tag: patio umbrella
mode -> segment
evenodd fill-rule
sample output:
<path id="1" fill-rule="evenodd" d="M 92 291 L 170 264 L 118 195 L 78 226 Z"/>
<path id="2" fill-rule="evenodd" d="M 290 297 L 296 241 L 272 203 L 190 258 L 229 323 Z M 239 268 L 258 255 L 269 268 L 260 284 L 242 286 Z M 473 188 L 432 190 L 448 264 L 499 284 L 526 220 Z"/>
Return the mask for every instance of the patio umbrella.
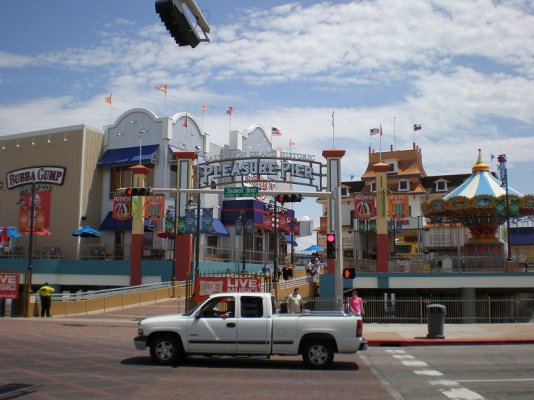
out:
<path id="1" fill-rule="evenodd" d="M 0 231 L 0 235 L 2 235 L 6 234 L 8 238 L 9 237 L 13 238 L 17 238 L 21 237 L 21 233 L 19 231 L 12 227 L 9 227 L 3 226 L 1 230 Z"/>
<path id="2" fill-rule="evenodd" d="M 100 232 L 93 228 L 89 226 L 84 226 L 74 231 L 72 234 L 74 236 L 86 238 L 92 238 L 101 237 L 101 232 Z"/>
<path id="3" fill-rule="evenodd" d="M 310 252 L 323 251 L 323 248 L 319 246 L 315 245 L 312 245 L 302 251 L 305 252 Z"/>
<path id="4" fill-rule="evenodd" d="M 7 227 L 5 226 L 3 226 L 1 235 L 0 236 L 0 244 L 2 245 L 6 245 L 8 244 L 8 240 Z"/>

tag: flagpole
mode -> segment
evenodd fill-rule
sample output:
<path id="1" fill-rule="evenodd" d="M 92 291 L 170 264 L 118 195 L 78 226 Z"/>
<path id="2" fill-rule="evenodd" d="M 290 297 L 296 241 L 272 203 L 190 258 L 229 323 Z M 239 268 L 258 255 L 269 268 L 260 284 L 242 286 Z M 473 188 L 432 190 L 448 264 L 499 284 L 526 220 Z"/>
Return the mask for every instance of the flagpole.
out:
<path id="1" fill-rule="evenodd" d="M 379 136 L 380 136 L 379 141 L 379 160 L 381 164 L 382 161 L 381 146 L 382 132 L 382 128 L 380 123 L 380 127 Z"/>
<path id="2" fill-rule="evenodd" d="M 396 141 L 396 118 L 394 115 L 394 122 L 393 120 L 394 124 L 394 150 L 397 150 Z"/>
<path id="3" fill-rule="evenodd" d="M 110 125 L 111 118 L 112 106 L 111 102 L 110 100 L 109 107 L 109 112 L 108 121 L 108 125 Z"/>
<path id="4" fill-rule="evenodd" d="M 335 126 L 334 113 L 334 109 L 332 112 L 332 148 L 335 148 Z"/>
<path id="5" fill-rule="evenodd" d="M 415 146 L 415 131 L 416 133 L 415 124 L 413 127 L 413 142 Z"/>

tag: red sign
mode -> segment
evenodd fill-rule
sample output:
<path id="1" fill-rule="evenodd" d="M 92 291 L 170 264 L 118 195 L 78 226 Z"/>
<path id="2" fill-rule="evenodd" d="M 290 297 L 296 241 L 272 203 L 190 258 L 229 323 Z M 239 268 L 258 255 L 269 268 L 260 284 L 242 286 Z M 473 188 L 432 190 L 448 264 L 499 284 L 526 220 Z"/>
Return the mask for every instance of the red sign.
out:
<path id="1" fill-rule="evenodd" d="M 196 290 L 195 290 L 197 302 L 201 302 L 211 294 L 225 292 L 261 292 L 261 288 L 260 279 L 248 277 L 232 277 L 223 276 L 219 277 L 198 277 L 196 280 Z"/>
<path id="2" fill-rule="evenodd" d="M 113 209 L 112 218 L 119 220 L 127 220 L 131 218 L 131 197 L 127 196 L 113 196 Z"/>
<path id="3" fill-rule="evenodd" d="M 19 274 L 9 273 L 0 273 L 0 299 L 18 299 L 19 295 Z"/>
<path id="4" fill-rule="evenodd" d="M 376 217 L 376 196 L 373 192 L 373 194 L 354 194 L 355 213 L 354 218 L 359 219 L 368 219 Z"/>
<path id="5" fill-rule="evenodd" d="M 32 230 L 35 232 L 44 231 L 49 228 L 50 222 L 50 215 L 51 193 L 50 191 L 42 190 L 37 190 L 34 194 L 34 209 Z M 30 223 L 32 218 L 31 211 L 31 207 L 32 193 L 21 193 L 22 202 L 19 208 L 19 230 L 23 233 L 29 233 L 30 229 Z"/>

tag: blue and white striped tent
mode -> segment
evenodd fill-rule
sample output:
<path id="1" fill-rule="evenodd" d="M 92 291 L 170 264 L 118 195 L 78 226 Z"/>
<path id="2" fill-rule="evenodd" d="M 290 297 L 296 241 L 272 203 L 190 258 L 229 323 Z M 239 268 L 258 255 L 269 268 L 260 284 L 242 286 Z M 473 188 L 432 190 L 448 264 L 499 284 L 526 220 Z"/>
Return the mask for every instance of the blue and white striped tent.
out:
<path id="1" fill-rule="evenodd" d="M 465 182 L 443 198 L 445 200 L 459 196 L 463 196 L 468 198 L 472 198 L 478 195 L 487 195 L 497 197 L 506 194 L 506 187 L 502 185 L 501 181 L 499 180 L 491 174 L 488 165 L 482 161 L 480 150 L 477 162 L 472 169 L 473 173 Z M 523 197 L 523 194 L 509 187 L 508 188 L 508 194 Z"/>

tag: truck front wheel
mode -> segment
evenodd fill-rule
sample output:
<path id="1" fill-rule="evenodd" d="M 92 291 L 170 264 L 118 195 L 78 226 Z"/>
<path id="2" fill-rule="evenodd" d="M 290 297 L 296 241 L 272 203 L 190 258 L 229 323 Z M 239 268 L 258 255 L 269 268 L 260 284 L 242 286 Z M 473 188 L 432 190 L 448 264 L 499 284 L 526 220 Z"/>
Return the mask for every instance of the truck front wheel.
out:
<path id="1" fill-rule="evenodd" d="M 163 365 L 169 365 L 174 364 L 179 361 L 179 360 L 182 355 L 183 351 L 181 343 L 175 336 L 168 334 L 163 334 L 165 335 L 160 335 L 152 339 L 150 347 L 150 353 L 152 360 L 156 363 Z"/>
<path id="2" fill-rule="evenodd" d="M 304 346 L 302 355 L 304 363 L 308 366 L 315 369 L 325 368 L 331 364 L 334 357 L 334 353 L 332 345 L 327 341 L 321 340 L 315 341 L 311 341 L 307 342 Z"/>

